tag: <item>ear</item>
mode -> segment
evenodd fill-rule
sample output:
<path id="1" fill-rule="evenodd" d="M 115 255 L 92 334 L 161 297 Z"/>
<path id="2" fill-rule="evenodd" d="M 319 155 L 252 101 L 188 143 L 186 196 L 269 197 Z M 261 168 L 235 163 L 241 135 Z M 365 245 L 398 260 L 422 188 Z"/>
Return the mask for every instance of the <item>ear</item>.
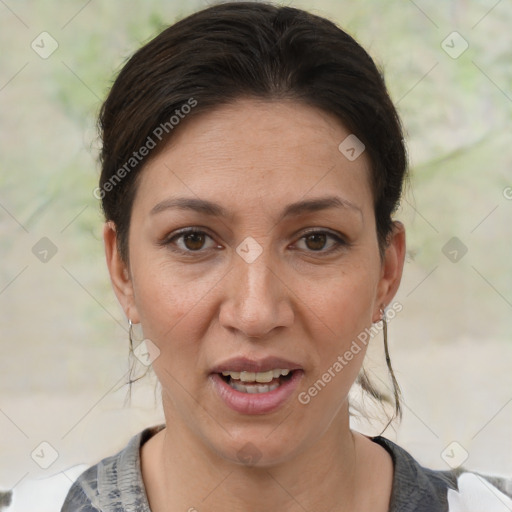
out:
<path id="1" fill-rule="evenodd" d="M 134 293 L 129 268 L 122 259 L 118 249 L 117 231 L 114 222 L 109 221 L 104 224 L 103 235 L 107 265 L 114 291 L 127 317 L 135 324 L 140 322 L 139 317 L 134 300 Z"/>
<path id="2" fill-rule="evenodd" d="M 377 286 L 376 307 L 377 309 L 374 313 L 375 322 L 381 319 L 380 308 L 389 304 L 395 295 L 399 287 L 402 276 L 405 257 L 406 244 L 405 229 L 404 225 L 398 221 L 394 221 L 392 231 L 388 239 L 388 243 L 385 250 L 381 268 L 381 274 L 379 282 Z"/>

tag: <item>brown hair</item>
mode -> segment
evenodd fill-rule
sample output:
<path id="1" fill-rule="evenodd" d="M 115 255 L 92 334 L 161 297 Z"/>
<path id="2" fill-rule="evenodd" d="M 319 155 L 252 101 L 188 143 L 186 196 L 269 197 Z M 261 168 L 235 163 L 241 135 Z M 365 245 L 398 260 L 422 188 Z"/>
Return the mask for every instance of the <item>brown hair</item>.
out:
<path id="1" fill-rule="evenodd" d="M 371 163 L 371 182 L 379 247 L 382 255 L 393 226 L 391 216 L 398 206 L 407 169 L 407 158 L 399 116 L 387 92 L 383 77 L 366 51 L 349 35 L 330 21 L 296 8 L 276 6 L 259 2 L 235 2 L 215 5 L 195 13 L 167 28 L 136 52 L 122 68 L 100 112 L 99 125 L 102 139 L 100 193 L 105 218 L 115 223 L 121 257 L 128 263 L 128 238 L 131 210 L 137 187 L 137 178 L 144 165 L 164 148 L 174 133 L 188 118 L 243 97 L 252 97 L 272 100 L 289 99 L 311 105 L 333 114 L 364 144 Z M 361 384 L 371 394 L 380 396 L 363 373 Z M 397 415 L 401 413 L 397 387 L 393 381 Z"/>

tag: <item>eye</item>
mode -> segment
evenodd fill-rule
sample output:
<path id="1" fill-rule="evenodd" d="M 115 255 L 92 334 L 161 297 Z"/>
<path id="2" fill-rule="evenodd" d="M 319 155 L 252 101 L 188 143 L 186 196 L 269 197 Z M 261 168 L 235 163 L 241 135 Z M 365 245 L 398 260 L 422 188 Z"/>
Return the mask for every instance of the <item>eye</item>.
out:
<path id="1" fill-rule="evenodd" d="M 173 251 L 186 254 L 205 252 L 209 249 L 217 248 L 221 248 L 206 232 L 196 228 L 187 228 L 173 234 L 162 241 L 162 245 L 166 246 Z M 339 250 L 348 244 L 342 237 L 328 231 L 314 230 L 303 234 L 299 241 L 304 243 L 304 247 L 297 247 L 308 252 L 329 253 Z"/>
<path id="2" fill-rule="evenodd" d="M 192 229 L 188 228 L 170 236 L 163 241 L 163 245 L 168 246 L 171 250 L 184 253 L 203 252 L 202 249 L 211 249 L 220 246 L 214 242 L 213 238 L 205 232 L 198 229 Z M 210 243 L 208 247 L 207 243 L 208 239 Z"/>
<path id="3" fill-rule="evenodd" d="M 317 230 L 315 231 L 310 231 L 304 234 L 298 241 L 303 241 L 307 251 L 312 252 L 320 252 L 327 253 L 336 251 L 347 245 L 346 241 L 339 236 L 329 232 Z M 330 244 L 327 243 L 331 240 Z M 323 250 L 327 247 L 327 250 Z"/>

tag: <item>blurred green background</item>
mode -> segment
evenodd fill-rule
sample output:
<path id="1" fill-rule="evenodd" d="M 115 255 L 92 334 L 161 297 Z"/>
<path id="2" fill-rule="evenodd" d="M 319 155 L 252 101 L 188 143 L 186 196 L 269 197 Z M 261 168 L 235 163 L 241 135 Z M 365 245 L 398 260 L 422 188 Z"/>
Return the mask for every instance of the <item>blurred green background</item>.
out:
<path id="1" fill-rule="evenodd" d="M 0 339 L 2 354 L 0 361 L 0 484 L 10 487 L 25 475 L 40 472 L 28 455 L 41 440 L 49 441 L 59 453 L 59 459 L 45 474 L 79 462 L 91 463 L 123 446 L 131 434 L 161 419 L 151 376 L 135 386 L 131 406 L 123 407 L 128 359 L 127 324 L 111 290 L 104 260 L 99 203 L 92 193 L 98 181 L 96 115 L 116 73 L 130 55 L 165 26 L 210 3 L 203 1 L 36 1 L 0 1 Z M 335 20 L 369 51 L 383 71 L 391 94 L 402 116 L 411 160 L 411 181 L 397 216 L 406 224 L 408 236 L 407 265 L 398 299 L 405 309 L 389 326 L 391 353 L 398 379 L 404 386 L 406 407 L 403 426 L 387 434 L 430 465 L 443 468 L 442 449 L 456 438 L 470 454 L 467 466 L 510 472 L 512 401 L 512 188 L 512 53 L 512 4 L 505 1 L 306 0 L 285 2 Z M 40 41 L 46 31 L 59 47 L 44 59 L 30 46 Z M 47 262 L 40 261 L 33 247 L 46 236 L 57 251 Z M 375 366 L 382 364 L 376 352 Z"/>

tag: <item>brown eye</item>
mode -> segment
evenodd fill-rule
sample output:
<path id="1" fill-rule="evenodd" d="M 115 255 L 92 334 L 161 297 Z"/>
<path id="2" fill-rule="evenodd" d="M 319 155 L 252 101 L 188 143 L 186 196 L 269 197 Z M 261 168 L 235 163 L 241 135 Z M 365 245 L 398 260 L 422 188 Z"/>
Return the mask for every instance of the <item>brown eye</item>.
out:
<path id="1" fill-rule="evenodd" d="M 327 240 L 327 237 L 325 233 L 315 233 L 305 237 L 306 242 L 306 246 L 310 249 L 315 251 L 320 250 L 324 248 Z"/>
<path id="2" fill-rule="evenodd" d="M 171 237 L 162 241 L 162 245 L 166 246 L 174 252 L 179 252 L 183 254 L 200 253 L 206 253 L 209 249 L 220 248 L 214 241 L 212 237 L 203 231 L 195 229 L 185 229 Z"/>
<path id="3" fill-rule="evenodd" d="M 308 252 L 317 252 L 321 254 L 328 254 L 347 247 L 347 243 L 342 237 L 326 231 L 312 231 L 305 234 L 298 240 L 299 248 Z"/>
<path id="4" fill-rule="evenodd" d="M 192 251 L 198 250 L 202 248 L 205 242 L 205 234 L 203 233 L 192 232 L 183 236 L 183 242 L 186 248 Z"/>

